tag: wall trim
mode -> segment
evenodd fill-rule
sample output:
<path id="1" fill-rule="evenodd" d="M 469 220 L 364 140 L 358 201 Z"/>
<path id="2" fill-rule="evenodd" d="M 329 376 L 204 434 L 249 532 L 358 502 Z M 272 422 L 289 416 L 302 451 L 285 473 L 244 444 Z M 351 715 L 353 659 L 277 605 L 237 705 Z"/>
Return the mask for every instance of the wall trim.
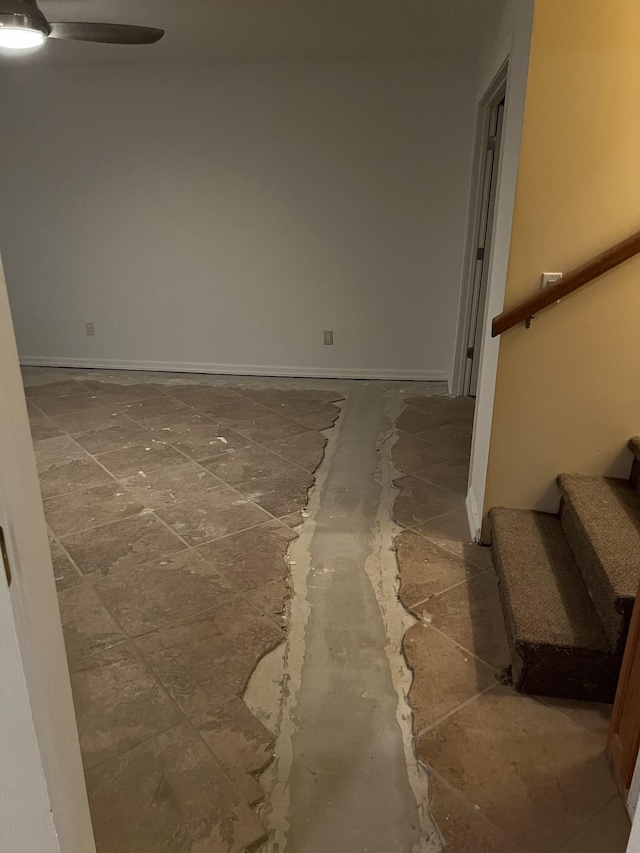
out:
<path id="1" fill-rule="evenodd" d="M 474 543 L 480 542 L 481 534 L 481 517 L 473 491 L 470 487 L 465 500 L 465 504 L 470 533 Z"/>
<path id="2" fill-rule="evenodd" d="M 169 372 L 177 372 L 211 374 L 251 376 L 275 376 L 309 378 L 327 378 L 389 380 L 429 381 L 449 382 L 448 371 L 420 370 L 354 369 L 344 368 L 247 365 L 203 363 L 108 359 L 24 356 L 20 358 L 21 366 L 62 367 Z"/>

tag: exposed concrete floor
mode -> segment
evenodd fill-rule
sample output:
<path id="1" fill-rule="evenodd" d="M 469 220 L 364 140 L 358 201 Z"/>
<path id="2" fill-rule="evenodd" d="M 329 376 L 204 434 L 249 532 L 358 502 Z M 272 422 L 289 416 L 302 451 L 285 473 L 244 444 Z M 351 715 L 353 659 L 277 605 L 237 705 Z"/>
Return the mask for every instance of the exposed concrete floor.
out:
<path id="1" fill-rule="evenodd" d="M 267 771 L 267 805 L 262 813 L 271 832 L 269 850 L 293 853 L 321 853 L 328 850 L 410 853 L 441 848 L 425 811 L 426 788 L 411 747 L 409 712 L 404 698 L 406 669 L 400 657 L 400 639 L 408 621 L 397 600 L 390 509 L 394 495 L 389 474 L 389 432 L 403 400 L 395 390 L 386 393 L 377 383 L 359 384 L 350 389 L 318 478 L 307 523 L 292 549 L 294 588 L 287 653 L 285 660 L 288 690 L 282 711 L 273 767 Z M 269 666 L 264 677 L 259 665 L 246 701 L 259 703 L 263 678 L 273 678 Z"/>

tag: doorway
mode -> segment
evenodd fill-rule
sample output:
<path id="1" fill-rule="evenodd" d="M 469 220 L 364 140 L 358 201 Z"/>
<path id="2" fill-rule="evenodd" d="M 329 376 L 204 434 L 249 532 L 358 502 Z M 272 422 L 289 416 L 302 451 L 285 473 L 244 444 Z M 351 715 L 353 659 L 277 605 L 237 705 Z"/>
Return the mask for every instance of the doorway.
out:
<path id="1" fill-rule="evenodd" d="M 464 287 L 458 333 L 458 349 L 454 374 L 453 393 L 458 396 L 476 397 L 481 359 L 482 337 L 486 313 L 486 301 L 490 269 L 493 228 L 495 216 L 506 97 L 507 71 L 506 65 L 498 75 L 480 103 L 476 135 L 475 165 L 464 280 Z"/>

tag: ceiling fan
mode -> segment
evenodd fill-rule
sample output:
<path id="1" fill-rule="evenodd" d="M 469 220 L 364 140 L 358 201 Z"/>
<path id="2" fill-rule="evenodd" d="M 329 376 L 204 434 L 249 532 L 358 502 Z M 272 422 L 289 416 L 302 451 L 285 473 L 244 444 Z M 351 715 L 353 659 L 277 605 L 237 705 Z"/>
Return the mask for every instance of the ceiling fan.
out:
<path id="1" fill-rule="evenodd" d="M 0 46 L 16 50 L 40 47 L 49 38 L 116 44 L 151 44 L 157 42 L 164 34 L 164 30 L 147 27 L 121 24 L 73 22 L 49 23 L 39 8 L 35 0 L 0 0 Z"/>

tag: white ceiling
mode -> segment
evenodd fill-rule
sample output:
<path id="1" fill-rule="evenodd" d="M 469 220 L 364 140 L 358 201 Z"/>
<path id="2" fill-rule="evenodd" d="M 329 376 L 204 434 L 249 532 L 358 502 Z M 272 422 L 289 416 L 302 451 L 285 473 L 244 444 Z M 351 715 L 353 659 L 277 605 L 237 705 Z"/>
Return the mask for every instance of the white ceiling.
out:
<path id="1" fill-rule="evenodd" d="M 3 58 L 2 62 L 101 62 L 233 59 L 348 58 L 394 57 L 439 58 L 475 54 L 482 36 L 492 25 L 503 0 L 40 0 L 41 9 L 50 21 L 105 21 L 163 27 L 167 32 L 157 45 L 131 47 L 51 41 L 29 57 Z"/>

